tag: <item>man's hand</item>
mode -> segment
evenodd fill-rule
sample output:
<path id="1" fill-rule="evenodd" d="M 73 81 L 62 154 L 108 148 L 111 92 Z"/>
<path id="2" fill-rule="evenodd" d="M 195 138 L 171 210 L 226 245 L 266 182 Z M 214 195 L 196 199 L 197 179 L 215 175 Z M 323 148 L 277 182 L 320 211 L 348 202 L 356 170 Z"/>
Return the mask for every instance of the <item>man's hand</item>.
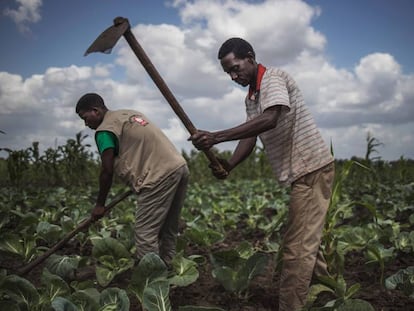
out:
<path id="1" fill-rule="evenodd" d="M 198 130 L 195 134 L 191 135 L 189 139 L 187 140 L 191 140 L 194 146 L 199 150 L 207 151 L 208 150 L 214 145 L 217 143 L 214 133 L 213 133 L 206 131 Z"/>
<path id="2" fill-rule="evenodd" d="M 91 213 L 92 218 L 95 220 L 96 220 L 103 217 L 105 213 L 105 207 L 102 205 L 98 205 L 97 203 Z"/>
<path id="3" fill-rule="evenodd" d="M 212 171 L 212 174 L 218 179 L 225 179 L 229 175 L 230 171 L 232 168 L 228 161 L 224 159 L 220 158 L 217 158 L 217 159 L 220 163 L 221 164 L 223 169 L 221 169 L 217 166 L 213 165 L 215 164 L 210 163 L 209 166 Z M 224 172 L 223 170 L 224 168 Z"/>

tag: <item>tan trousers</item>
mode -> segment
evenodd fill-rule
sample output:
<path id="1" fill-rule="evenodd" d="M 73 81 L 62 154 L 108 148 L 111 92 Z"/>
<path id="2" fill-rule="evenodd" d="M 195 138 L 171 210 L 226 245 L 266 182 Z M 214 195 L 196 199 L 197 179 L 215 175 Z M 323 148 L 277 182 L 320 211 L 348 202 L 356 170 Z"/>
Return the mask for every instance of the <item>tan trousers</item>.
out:
<path id="1" fill-rule="evenodd" d="M 146 253 L 153 252 L 157 254 L 168 264 L 175 254 L 176 240 L 178 229 L 179 219 L 184 201 L 188 183 L 189 172 L 187 166 L 183 165 L 154 188 L 147 189 L 143 189 L 138 195 L 135 225 L 135 242 L 137 250 L 137 259 L 140 260 Z"/>
<path id="2" fill-rule="evenodd" d="M 292 184 L 287 227 L 283 242 L 283 259 L 280 284 L 279 297 L 279 311 L 292 311 L 299 310 L 305 305 L 311 279 L 314 272 L 317 275 L 327 274 L 327 265 L 320 249 L 321 240 L 325 219 L 331 196 L 334 177 L 334 162 L 314 172 L 308 174 L 297 180 Z"/>

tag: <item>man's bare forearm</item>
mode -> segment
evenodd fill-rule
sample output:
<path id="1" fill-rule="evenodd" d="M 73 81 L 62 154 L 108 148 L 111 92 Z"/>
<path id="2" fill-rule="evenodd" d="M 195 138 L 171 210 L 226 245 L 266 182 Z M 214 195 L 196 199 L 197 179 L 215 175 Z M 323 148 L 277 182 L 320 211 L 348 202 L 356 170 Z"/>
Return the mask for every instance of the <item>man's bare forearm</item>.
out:
<path id="1" fill-rule="evenodd" d="M 232 169 L 242 162 L 250 155 L 254 148 L 255 147 L 257 138 L 255 137 L 249 137 L 251 138 L 247 138 L 240 140 L 232 156 L 228 161 L 229 164 L 231 169 Z"/>
<path id="2" fill-rule="evenodd" d="M 280 111 L 280 107 L 274 107 L 270 108 L 260 115 L 259 116 L 240 125 L 226 130 L 214 132 L 213 134 L 217 143 L 228 141 L 239 140 L 249 138 L 253 138 L 266 131 L 273 128 L 277 125 L 277 121 Z"/>

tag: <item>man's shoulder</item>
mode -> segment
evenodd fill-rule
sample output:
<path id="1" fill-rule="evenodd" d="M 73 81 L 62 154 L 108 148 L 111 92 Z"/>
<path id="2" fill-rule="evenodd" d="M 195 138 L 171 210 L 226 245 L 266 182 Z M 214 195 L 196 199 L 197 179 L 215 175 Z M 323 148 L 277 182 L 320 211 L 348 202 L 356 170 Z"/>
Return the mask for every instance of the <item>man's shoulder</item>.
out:
<path id="1" fill-rule="evenodd" d="M 294 86 L 297 84 L 295 79 L 288 72 L 283 69 L 275 67 L 268 67 L 263 77 L 263 84 L 264 86 L 268 86 L 276 82 L 278 83 L 282 83 L 287 85 Z"/>
<path id="2" fill-rule="evenodd" d="M 146 116 L 142 113 L 136 110 L 126 109 L 120 109 L 118 110 L 111 110 L 106 113 L 105 118 L 107 120 L 123 120 L 128 119 L 134 116 L 138 116 L 144 118 L 146 118 Z"/>
<path id="3" fill-rule="evenodd" d="M 142 113 L 136 110 L 130 109 L 120 109 L 116 110 L 111 110 L 107 112 L 111 112 L 113 114 L 124 115 L 128 114 L 129 115 L 138 114 L 142 115 Z"/>
<path id="4" fill-rule="evenodd" d="M 267 67 L 266 69 L 265 76 L 275 76 L 290 77 L 290 74 L 286 71 L 280 68 L 276 67 Z"/>

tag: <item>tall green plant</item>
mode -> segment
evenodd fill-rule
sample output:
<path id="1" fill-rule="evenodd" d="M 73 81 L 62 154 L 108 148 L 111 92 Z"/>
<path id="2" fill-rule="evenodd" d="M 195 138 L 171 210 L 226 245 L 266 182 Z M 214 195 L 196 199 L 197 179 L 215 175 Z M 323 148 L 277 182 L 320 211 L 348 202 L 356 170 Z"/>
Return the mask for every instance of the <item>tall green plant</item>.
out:
<path id="1" fill-rule="evenodd" d="M 367 134 L 366 142 L 367 140 L 367 148 L 365 156 L 365 161 L 368 162 L 372 161 L 373 160 L 377 160 L 381 158 L 379 156 L 373 157 L 372 154 L 374 153 L 378 153 L 377 147 L 384 145 L 383 143 L 382 143 L 376 138 L 372 136 L 371 135 L 369 131 Z"/>

